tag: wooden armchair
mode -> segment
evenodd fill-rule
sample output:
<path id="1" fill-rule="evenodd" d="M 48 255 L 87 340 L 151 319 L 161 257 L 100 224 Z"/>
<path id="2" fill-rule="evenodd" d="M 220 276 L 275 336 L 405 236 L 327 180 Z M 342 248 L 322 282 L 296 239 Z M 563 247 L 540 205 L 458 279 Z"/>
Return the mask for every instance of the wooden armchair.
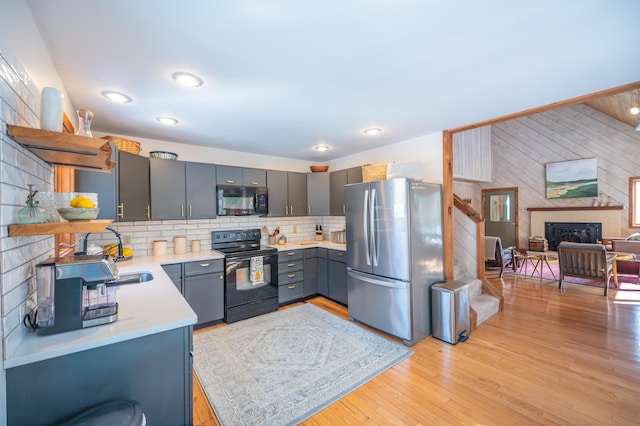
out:
<path id="1" fill-rule="evenodd" d="M 500 272 L 499 277 L 502 278 L 504 270 L 507 266 L 514 266 L 513 261 L 513 255 L 514 247 L 508 247 L 507 249 L 503 249 L 500 237 L 489 236 L 485 236 L 485 268 L 489 268 L 493 267 L 500 268 Z"/>
<path id="2" fill-rule="evenodd" d="M 613 261 L 615 255 L 607 253 L 605 246 L 600 244 L 576 243 L 564 241 L 560 243 L 558 247 L 558 255 L 560 271 L 559 282 L 559 288 L 562 289 L 563 280 L 567 276 L 603 281 L 605 283 L 604 294 L 607 297 L 610 279 L 613 275 Z"/>
<path id="3" fill-rule="evenodd" d="M 630 258 L 622 257 L 619 253 L 616 260 L 617 270 L 617 275 L 628 275 L 633 276 L 638 280 L 638 284 L 640 284 L 640 258 L 640 241 L 626 239 L 628 240 L 612 240 L 612 247 L 614 252 L 623 253 L 628 253 L 632 255 Z"/>

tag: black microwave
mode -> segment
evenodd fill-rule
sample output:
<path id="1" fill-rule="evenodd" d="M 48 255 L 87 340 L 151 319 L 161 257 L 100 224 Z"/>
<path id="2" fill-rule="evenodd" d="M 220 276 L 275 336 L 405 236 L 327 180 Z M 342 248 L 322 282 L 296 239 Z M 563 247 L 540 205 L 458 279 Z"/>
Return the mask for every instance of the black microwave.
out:
<path id="1" fill-rule="evenodd" d="M 217 185 L 217 216 L 233 216 L 260 215 L 264 216 L 268 214 L 268 189 L 264 187 L 234 186 L 226 185 Z"/>

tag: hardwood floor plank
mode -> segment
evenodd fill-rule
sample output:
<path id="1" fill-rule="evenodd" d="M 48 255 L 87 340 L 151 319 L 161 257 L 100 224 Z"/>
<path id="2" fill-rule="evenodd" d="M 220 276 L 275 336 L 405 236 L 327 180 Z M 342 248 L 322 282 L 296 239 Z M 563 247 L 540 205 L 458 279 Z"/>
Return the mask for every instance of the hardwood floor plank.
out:
<path id="1" fill-rule="evenodd" d="M 559 290 L 556 282 L 507 274 L 501 279 L 488 273 L 489 280 L 504 292 L 505 309 L 474 330 L 467 342 L 451 345 L 428 336 L 412 347 L 413 355 L 305 421 L 303 425 L 350 424 L 385 425 L 390 424 L 427 425 L 452 424 L 603 424 L 636 425 L 640 415 L 640 294 L 614 290 L 605 299 L 600 288 L 567 283 L 563 291 Z M 194 379 L 194 423 L 210 425 L 218 424 L 198 381 Z M 321 297 L 307 301 L 344 319 L 348 318 L 347 308 Z"/>

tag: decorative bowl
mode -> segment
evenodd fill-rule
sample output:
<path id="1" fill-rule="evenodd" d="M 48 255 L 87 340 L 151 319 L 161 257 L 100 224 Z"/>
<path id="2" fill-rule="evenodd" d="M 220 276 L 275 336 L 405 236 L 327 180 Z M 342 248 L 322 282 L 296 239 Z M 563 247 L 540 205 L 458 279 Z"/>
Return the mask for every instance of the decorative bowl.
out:
<path id="1" fill-rule="evenodd" d="M 176 160 L 179 156 L 175 153 L 163 151 L 152 151 L 149 153 L 150 157 L 155 158 L 167 160 Z"/>
<path id="2" fill-rule="evenodd" d="M 324 172 L 328 171 L 329 167 L 330 166 L 324 165 L 311 165 L 310 168 L 311 172 Z"/>
<path id="3" fill-rule="evenodd" d="M 99 208 L 59 208 L 57 209 L 60 216 L 68 221 L 72 221 L 91 220 L 95 219 L 98 215 L 100 210 Z"/>

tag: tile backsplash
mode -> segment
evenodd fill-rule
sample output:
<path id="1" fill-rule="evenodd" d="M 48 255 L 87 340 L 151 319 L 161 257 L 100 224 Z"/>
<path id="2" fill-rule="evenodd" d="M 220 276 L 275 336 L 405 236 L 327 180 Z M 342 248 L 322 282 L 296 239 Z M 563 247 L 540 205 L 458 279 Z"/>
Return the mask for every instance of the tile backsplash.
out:
<path id="1" fill-rule="evenodd" d="M 280 230 L 280 235 L 286 236 L 288 242 L 298 242 L 315 240 L 315 225 L 322 225 L 325 240 L 330 240 L 332 231 L 337 231 L 345 229 L 345 217 L 336 217 L 311 216 L 307 217 L 287 217 L 277 218 L 247 217 L 194 220 L 151 221 L 113 223 L 110 227 L 120 233 L 123 238 L 124 245 L 133 249 L 135 256 L 150 256 L 153 240 L 167 240 L 168 252 L 173 253 L 173 236 L 186 236 L 188 241 L 187 247 L 190 251 L 190 240 L 200 240 L 202 249 L 211 246 L 211 230 L 249 229 L 266 227 L 269 233 L 273 232 L 277 226 Z M 114 235 L 110 231 L 88 235 L 88 244 L 93 244 L 101 246 L 116 242 Z M 267 245 L 267 236 L 263 233 L 262 243 Z M 77 242 L 83 234 L 76 234 Z"/>
<path id="2" fill-rule="evenodd" d="M 2 300 L 1 318 L 2 322 L 2 358 L 16 346 L 27 331 L 22 322 L 24 314 L 35 305 L 35 264 L 48 257 L 54 252 L 54 236 L 8 237 L 8 225 L 16 223 L 16 212 L 25 205 L 28 193 L 28 184 L 32 184 L 40 191 L 53 191 L 54 174 L 52 167 L 39 159 L 29 151 L 18 144 L 6 135 L 6 124 L 39 128 L 39 109 L 40 95 L 25 69 L 6 50 L 0 51 L 0 250 L 0 296 Z"/>

